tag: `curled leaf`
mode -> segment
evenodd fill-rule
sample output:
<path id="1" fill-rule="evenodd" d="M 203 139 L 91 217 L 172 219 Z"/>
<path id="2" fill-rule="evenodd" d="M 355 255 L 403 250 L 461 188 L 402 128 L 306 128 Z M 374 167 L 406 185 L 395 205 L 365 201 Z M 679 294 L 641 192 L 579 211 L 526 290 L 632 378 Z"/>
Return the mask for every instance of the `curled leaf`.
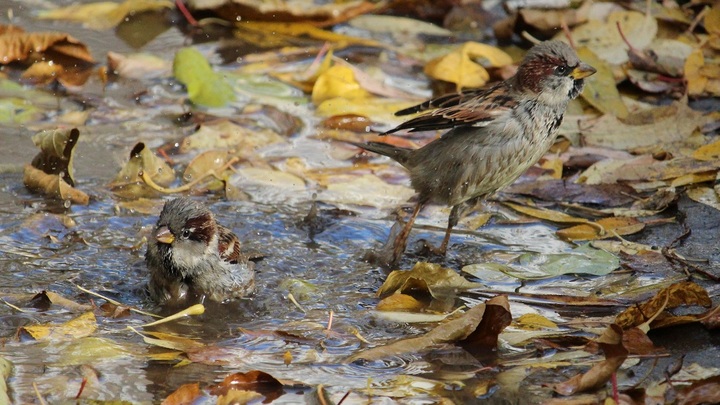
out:
<path id="1" fill-rule="evenodd" d="M 142 176 L 148 176 L 157 184 L 163 186 L 168 186 L 175 180 L 175 176 L 174 172 L 170 166 L 154 154 L 146 147 L 144 143 L 140 142 L 133 147 L 128 161 L 109 186 L 114 193 L 124 198 L 134 199 L 143 197 L 150 198 L 162 194 L 147 185 Z"/>

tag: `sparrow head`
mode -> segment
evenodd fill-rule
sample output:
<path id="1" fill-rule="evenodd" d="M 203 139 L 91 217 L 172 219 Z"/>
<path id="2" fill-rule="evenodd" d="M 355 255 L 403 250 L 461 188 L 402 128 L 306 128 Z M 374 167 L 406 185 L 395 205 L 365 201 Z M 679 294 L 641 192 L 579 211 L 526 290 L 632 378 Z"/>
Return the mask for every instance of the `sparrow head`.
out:
<path id="1" fill-rule="evenodd" d="M 534 93 L 540 101 L 549 104 L 561 104 L 575 98 L 582 92 L 584 85 L 584 78 L 596 73 L 596 69 L 580 60 L 576 53 L 568 44 L 558 41 L 548 41 L 539 44 L 530 49 L 518 69 L 516 80 L 520 88 Z"/>
<path id="2" fill-rule="evenodd" d="M 187 198 L 177 198 L 166 203 L 161 213 L 153 233 L 151 242 L 155 245 L 163 261 L 171 267 L 181 271 L 194 268 L 201 259 L 206 255 L 213 252 L 208 251 L 214 246 L 217 250 L 217 226 L 214 216 L 206 207 Z"/>

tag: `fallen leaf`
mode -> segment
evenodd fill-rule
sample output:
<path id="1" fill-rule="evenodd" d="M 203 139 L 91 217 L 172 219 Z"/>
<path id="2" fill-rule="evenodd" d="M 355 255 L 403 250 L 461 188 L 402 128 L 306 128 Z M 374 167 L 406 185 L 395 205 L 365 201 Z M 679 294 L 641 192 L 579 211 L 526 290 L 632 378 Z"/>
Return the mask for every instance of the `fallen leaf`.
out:
<path id="1" fill-rule="evenodd" d="M 583 374 L 576 375 L 568 380 L 554 385 L 552 387 L 554 391 L 561 395 L 571 395 L 578 392 L 584 392 L 594 390 L 602 387 L 609 381 L 613 373 L 615 373 L 626 359 L 628 354 L 622 343 L 623 330 L 618 325 L 612 325 L 609 329 L 612 333 L 609 337 L 607 331 L 604 341 L 599 342 L 605 353 L 605 360 L 593 366 L 590 370 Z"/>
<path id="2" fill-rule="evenodd" d="M 397 205 L 406 201 L 415 193 L 412 189 L 401 185 L 392 185 L 383 181 L 376 176 L 368 174 L 356 177 L 348 181 L 328 184 L 326 191 L 321 192 L 318 196 L 318 200 L 330 203 L 339 204 L 350 204 L 383 208 Z"/>
<path id="3" fill-rule="evenodd" d="M 181 386 L 169 395 L 162 401 L 161 405 L 182 405 L 194 403 L 198 399 L 202 397 L 200 389 L 199 383 L 188 383 Z"/>
<path id="4" fill-rule="evenodd" d="M 355 78 L 354 72 L 350 67 L 342 65 L 336 65 L 329 68 L 318 77 L 313 87 L 312 94 L 312 100 L 315 105 L 319 105 L 324 101 L 336 98 L 342 98 L 350 100 L 367 99 L 371 95 L 358 82 Z"/>
<path id="5" fill-rule="evenodd" d="M 596 20 L 591 20 L 574 28 L 571 33 L 572 41 L 576 44 L 582 44 L 590 49 L 599 57 L 609 63 L 618 65 L 628 61 L 628 46 L 622 38 L 618 30 L 618 24 L 626 37 L 630 39 L 633 47 L 642 49 L 649 45 L 656 36 L 658 29 L 657 21 L 652 17 L 636 11 L 617 11 L 611 13 L 605 22 Z M 554 39 L 567 41 L 564 33 L 558 33 Z"/>
<path id="6" fill-rule="evenodd" d="M 51 340 L 55 341 L 76 339 L 91 335 L 97 328 L 97 322 L 95 316 L 92 312 L 87 312 L 62 324 L 27 325 L 21 328 L 32 336 L 36 340 Z"/>
<path id="7" fill-rule="evenodd" d="M 509 55 L 495 47 L 475 42 L 467 42 L 455 50 L 441 57 L 434 59 L 426 64 L 424 71 L 427 75 L 435 79 L 442 80 L 456 84 L 458 89 L 481 87 L 486 84 L 490 77 L 484 66 L 475 62 L 474 59 L 481 59 L 485 61 L 484 65 L 491 67 L 499 67 L 511 64 L 513 60 Z"/>
<path id="8" fill-rule="evenodd" d="M 82 23 L 87 28 L 98 30 L 104 30 L 112 28 L 124 21 L 128 16 L 139 13 L 164 9 L 169 9 L 173 7 L 172 1 L 166 0 L 127 0 L 121 3 L 116 3 L 108 1 L 85 4 L 76 4 L 51 10 L 43 10 L 38 13 L 38 18 L 43 19 L 64 20 Z"/>
<path id="9" fill-rule="evenodd" d="M 640 325 L 658 314 L 659 311 L 674 308 L 685 305 L 690 306 L 694 305 L 708 307 L 713 305 L 708 295 L 707 291 L 697 284 L 692 282 L 681 282 L 672 285 L 659 291 L 656 296 L 645 302 L 628 308 L 615 318 L 615 323 L 623 328 L 627 328 Z M 650 326 L 655 327 L 655 323 Z"/>
<path id="10" fill-rule="evenodd" d="M 425 304 L 415 298 L 411 295 L 400 293 L 398 289 L 395 293 L 385 297 L 375 306 L 378 311 L 403 311 L 418 312 L 425 307 Z"/>
<path id="11" fill-rule="evenodd" d="M 630 217 L 611 217 L 601 219 L 595 222 L 595 226 L 583 224 L 572 227 L 559 230 L 556 233 L 561 239 L 569 241 L 579 241 L 601 239 L 633 234 L 639 232 L 645 228 L 645 224 L 634 218 Z"/>
<path id="12" fill-rule="evenodd" d="M 182 48 L 176 53 L 173 65 L 173 73 L 176 79 L 183 84 L 187 88 L 190 101 L 198 105 L 206 107 L 221 107 L 225 105 L 229 102 L 235 100 L 235 93 L 224 76 L 215 72 L 202 54 L 197 50 L 193 48 Z"/>
<path id="13" fill-rule="evenodd" d="M 720 198 L 715 190 L 711 188 L 705 187 L 699 187 L 690 189 L 686 191 L 687 196 L 693 200 L 711 207 L 717 209 L 715 210 L 720 210 Z"/>
<path id="14" fill-rule="evenodd" d="M 709 404 L 714 403 L 720 403 L 720 376 L 713 376 L 700 381 L 693 382 L 689 387 L 680 388 L 678 394 L 678 404 L 683 405 Z"/>
<path id="15" fill-rule="evenodd" d="M 499 335 L 505 328 L 511 324 L 512 318 L 510 310 L 508 298 L 504 295 L 500 295 L 489 300 L 485 303 L 486 307 L 482 319 L 479 324 L 471 334 L 457 342 L 461 346 L 467 351 L 475 356 L 484 355 L 496 350 Z"/>
<path id="16" fill-rule="evenodd" d="M 144 143 L 140 142 L 132 148 L 128 161 L 112 182 L 108 185 L 112 192 L 122 197 L 131 199 L 155 197 L 162 194 L 157 190 L 147 185 L 143 179 L 143 175 L 150 176 L 154 183 L 161 186 L 166 187 L 175 181 L 175 174 L 171 167 L 161 159 L 154 154 Z"/>
<path id="17" fill-rule="evenodd" d="M 25 165 L 24 171 L 23 182 L 28 189 L 37 191 L 49 197 L 55 198 L 64 201 L 70 201 L 76 204 L 85 205 L 89 205 L 89 196 L 83 192 L 69 185 L 62 177 L 55 175 L 50 175 L 29 165 Z"/>
<path id="18" fill-rule="evenodd" d="M 186 153 L 198 150 L 203 151 L 210 149 L 232 149 L 234 156 L 247 159 L 254 158 L 257 154 L 256 149 L 270 145 L 286 142 L 285 138 L 270 128 L 254 128 L 247 126 L 240 125 L 228 119 L 221 119 L 210 122 L 206 122 L 200 125 L 196 132 L 184 138 L 180 144 L 180 153 Z"/>
<path id="19" fill-rule="evenodd" d="M 608 148 L 624 150 L 668 144 L 673 142 L 686 141 L 695 130 L 702 127 L 707 119 L 702 113 L 691 109 L 686 104 L 674 103 L 671 110 L 664 110 L 663 116 L 659 117 L 652 123 L 640 125 L 629 125 L 610 115 L 605 115 L 590 124 L 582 130 L 583 136 L 588 145 L 594 145 Z"/>
<path id="20" fill-rule="evenodd" d="M 581 95 L 582 98 L 599 111 L 604 114 L 609 114 L 615 117 L 622 119 L 627 117 L 629 113 L 627 107 L 622 100 L 616 85 L 614 76 L 611 68 L 606 62 L 599 58 L 588 48 L 583 46 L 577 49 L 578 55 L 582 61 L 594 67 L 598 72 L 585 79 L 585 88 Z"/>
<path id="21" fill-rule="evenodd" d="M 107 53 L 107 61 L 108 67 L 112 73 L 126 78 L 139 80 L 146 79 L 154 79 L 164 77 L 169 77 L 172 73 L 172 66 L 168 61 L 152 54 L 144 53 L 122 54 L 111 51 Z"/>
<path id="22" fill-rule="evenodd" d="M 480 325 L 488 305 L 497 305 L 488 303 L 478 304 L 459 317 L 441 324 L 423 336 L 414 338 L 403 339 L 387 345 L 373 348 L 354 354 L 347 359 L 347 363 L 362 359 L 369 361 L 379 360 L 387 357 L 400 355 L 404 353 L 414 353 L 442 343 L 448 343 L 459 342 L 471 335 Z M 495 330 L 495 327 L 501 325 L 487 325 Z M 483 334 L 483 332 L 479 332 L 479 336 L 489 336 Z"/>
<path id="23" fill-rule="evenodd" d="M 434 298 L 439 298 L 454 294 L 458 291 L 473 288 L 482 287 L 482 284 L 470 282 L 458 274 L 455 270 L 447 268 L 442 268 L 440 265 L 423 262 L 419 262 L 410 270 L 396 270 L 390 273 L 383 284 L 378 290 L 377 297 L 385 297 L 396 292 L 406 292 L 410 290 L 419 290 L 426 291 L 431 294 Z"/>

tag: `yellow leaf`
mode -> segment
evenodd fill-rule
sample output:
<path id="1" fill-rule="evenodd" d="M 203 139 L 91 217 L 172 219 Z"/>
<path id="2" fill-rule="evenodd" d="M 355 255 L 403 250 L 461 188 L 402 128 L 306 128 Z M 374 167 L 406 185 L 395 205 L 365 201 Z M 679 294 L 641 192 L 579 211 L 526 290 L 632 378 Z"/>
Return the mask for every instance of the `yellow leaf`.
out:
<path id="1" fill-rule="evenodd" d="M 715 141 L 715 142 L 702 146 L 693 152 L 692 157 L 695 159 L 703 161 L 711 161 L 716 160 L 720 158 L 720 141 Z"/>
<path id="2" fill-rule="evenodd" d="M 285 365 L 288 366 L 292 363 L 293 357 L 290 351 L 286 351 L 283 355 L 283 360 Z"/>
<path id="3" fill-rule="evenodd" d="M 357 81 L 351 68 L 346 66 L 336 65 L 327 70 L 319 76 L 313 87 L 312 96 L 312 101 L 317 105 L 326 100 L 338 97 L 349 99 L 364 99 L 369 97 L 370 93 L 363 89 Z"/>
<path id="4" fill-rule="evenodd" d="M 581 97 L 602 113 L 611 114 L 616 117 L 620 118 L 624 118 L 628 116 L 629 112 L 626 106 L 622 100 L 617 89 L 613 73 L 611 68 L 606 62 L 601 59 L 587 47 L 582 47 L 577 50 L 578 55 L 582 61 L 589 64 L 598 70 L 595 74 L 585 79 L 586 85 Z"/>
<path id="5" fill-rule="evenodd" d="M 676 178 L 671 182 L 670 187 L 679 187 L 691 184 L 701 183 L 715 180 L 717 172 L 715 171 L 707 171 L 709 172 L 693 173 L 687 174 Z"/>
<path id="6" fill-rule="evenodd" d="M 26 326 L 22 328 L 31 335 L 35 340 L 57 340 L 76 339 L 91 335 L 97 328 L 97 324 L 95 316 L 92 312 L 87 312 L 62 324 L 50 324 Z"/>
<path id="7" fill-rule="evenodd" d="M 38 14 L 40 19 L 50 19 L 74 21 L 83 23 L 85 27 L 93 29 L 100 30 L 112 28 L 121 23 L 128 15 L 148 11 L 170 8 L 174 6 L 173 2 L 168 0 L 127 0 L 121 3 L 111 2 L 102 2 L 80 5 L 76 4 L 65 7 L 52 10 L 42 11 Z"/>
<path id="8" fill-rule="evenodd" d="M 705 187 L 698 187 L 687 191 L 687 196 L 693 200 L 709 206 L 718 210 L 720 210 L 720 197 L 714 189 Z"/>
<path id="9" fill-rule="evenodd" d="M 592 240 L 613 237 L 617 235 L 626 235 L 638 232 L 644 228 L 645 224 L 632 217 L 612 217 L 598 220 L 595 224 L 583 224 L 557 231 L 556 234 L 562 239 L 571 241 Z"/>
<path id="10" fill-rule="evenodd" d="M 547 209 L 530 207 L 508 202 L 505 203 L 505 205 L 521 213 L 537 218 L 559 223 L 579 223 L 588 224 L 592 222 L 584 218 L 575 217 L 561 212 Z"/>
<path id="11" fill-rule="evenodd" d="M 712 8 L 705 14 L 704 21 L 704 25 L 707 32 L 711 34 L 720 35 L 720 6 L 716 5 Z"/>
<path id="12" fill-rule="evenodd" d="M 464 44 L 459 48 L 443 56 L 430 61 L 425 67 L 424 72 L 429 76 L 435 79 L 442 80 L 456 84 L 458 89 L 466 87 L 482 87 L 489 79 L 489 75 L 486 69 L 481 65 L 475 62 L 474 59 L 481 58 L 486 59 L 488 66 L 498 67 L 507 65 L 512 63 L 512 58 L 507 54 L 497 48 L 487 45 L 473 42 L 469 42 Z"/>
<path id="13" fill-rule="evenodd" d="M 520 328 L 532 330 L 545 329 L 556 329 L 558 328 L 557 324 L 546 318 L 538 314 L 531 313 L 527 313 L 519 317 L 516 322 Z"/>
<path id="14" fill-rule="evenodd" d="M 411 311 L 416 312 L 421 310 L 425 305 L 410 295 L 397 292 L 383 299 L 377 304 L 376 309 L 379 311 Z"/>
<path id="15" fill-rule="evenodd" d="M 402 100 L 398 100 L 376 97 L 349 100 L 343 97 L 335 97 L 326 100 L 319 104 L 316 111 L 318 115 L 325 117 L 354 114 L 368 117 L 372 117 L 373 121 L 382 122 L 392 122 L 397 120 L 394 112 L 417 104 L 417 102 Z"/>
<path id="16" fill-rule="evenodd" d="M 704 56 L 701 49 L 696 49 L 687 58 L 684 66 L 685 78 L 688 84 L 687 86 L 689 95 L 702 95 L 709 79 L 701 74 L 701 69 L 705 63 Z"/>

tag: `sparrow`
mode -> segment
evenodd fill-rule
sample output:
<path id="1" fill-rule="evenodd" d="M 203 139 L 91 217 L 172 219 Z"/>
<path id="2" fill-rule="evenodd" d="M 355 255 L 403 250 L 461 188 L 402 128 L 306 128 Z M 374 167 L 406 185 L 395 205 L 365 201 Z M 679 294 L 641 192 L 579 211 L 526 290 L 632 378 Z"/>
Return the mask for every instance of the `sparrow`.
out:
<path id="1" fill-rule="evenodd" d="M 253 292 L 255 287 L 254 276 L 254 264 L 241 251 L 241 244 L 237 236 L 229 229 L 217 223 L 213 213 L 203 205 L 188 198 L 178 198 L 165 203 L 148 243 L 145 258 L 150 275 L 148 287 L 151 298 L 160 303 L 176 303 L 190 300 L 223 302 L 243 297 Z"/>
<path id="2" fill-rule="evenodd" d="M 410 217 L 395 239 L 389 265 L 397 264 L 405 250 L 409 234 L 420 210 L 428 203 L 443 204 L 452 206 L 445 235 L 439 248 L 432 250 L 441 255 L 445 254 L 452 230 L 465 210 L 472 207 L 479 201 L 513 182 L 546 153 L 554 142 L 568 103 L 582 92 L 585 78 L 595 73 L 596 69 L 581 61 L 574 50 L 564 42 L 549 41 L 538 44 L 529 50 L 513 77 L 492 86 L 445 95 L 397 112 L 398 116 L 425 112 L 380 135 L 385 135 L 406 130 L 410 132 L 437 130 L 447 130 L 441 137 L 418 149 L 403 148 L 380 142 L 352 143 L 362 148 L 394 159 L 409 171 L 412 186 L 418 194 L 418 199 Z"/>

